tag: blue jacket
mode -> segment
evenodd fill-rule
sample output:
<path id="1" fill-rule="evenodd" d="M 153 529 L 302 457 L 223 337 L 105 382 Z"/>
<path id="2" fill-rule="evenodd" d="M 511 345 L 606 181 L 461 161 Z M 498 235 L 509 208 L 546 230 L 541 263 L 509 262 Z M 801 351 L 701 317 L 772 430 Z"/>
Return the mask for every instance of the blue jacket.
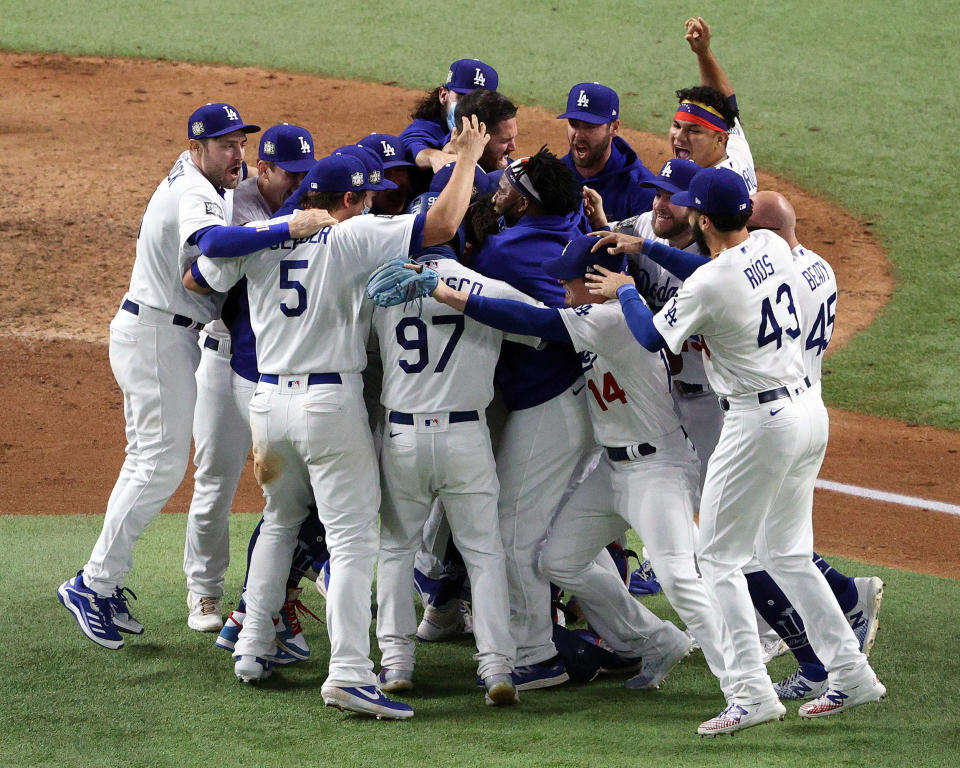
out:
<path id="1" fill-rule="evenodd" d="M 541 267 L 543 261 L 559 256 L 568 241 L 582 234 L 578 226 L 581 216 L 579 210 L 566 216 L 528 216 L 499 233 L 488 237 L 476 255 L 473 267 L 481 274 L 504 281 L 521 291 L 551 307 L 563 307 L 565 291 L 554 278 L 549 277 Z M 504 342 L 494 381 L 500 386 L 508 410 L 518 410 L 535 406 L 552 399 L 569 387 L 581 376 L 581 359 L 570 344 L 549 342 L 544 350 L 537 351 L 527 346 L 511 342 Z"/>
<path id="2" fill-rule="evenodd" d="M 399 137 L 407 151 L 409 161 L 414 162 L 420 151 L 427 148 L 442 149 L 445 143 L 445 139 L 449 133 L 447 126 L 432 120 L 415 119 L 402 132 Z"/>
<path id="3" fill-rule="evenodd" d="M 573 170 L 578 182 L 594 189 L 602 196 L 604 210 L 609 221 L 617 221 L 651 210 L 656 189 L 638 186 L 642 182 L 652 180 L 657 177 L 645 167 L 629 144 L 619 136 L 615 136 L 611 143 L 611 155 L 603 169 L 593 177 L 585 178 L 577 171 L 569 151 L 561 160 Z"/>

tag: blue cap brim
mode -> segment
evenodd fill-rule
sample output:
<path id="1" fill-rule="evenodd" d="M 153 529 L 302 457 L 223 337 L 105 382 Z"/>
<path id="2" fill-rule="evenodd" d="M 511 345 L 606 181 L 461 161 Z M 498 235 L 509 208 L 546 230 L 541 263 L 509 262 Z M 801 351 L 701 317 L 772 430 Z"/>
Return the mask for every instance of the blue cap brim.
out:
<path id="1" fill-rule="evenodd" d="M 671 203 L 678 206 L 685 207 L 698 208 L 694 198 L 688 191 L 681 191 L 676 193 L 675 193 L 671 199 Z"/>
<path id="2" fill-rule="evenodd" d="M 654 188 L 670 193 L 672 196 L 684 192 L 680 188 L 660 178 L 646 181 L 639 183 L 639 187 Z"/>
<path id="3" fill-rule="evenodd" d="M 241 131 L 245 133 L 255 133 L 261 131 L 260 126 L 251 124 L 245 124 L 238 126 L 231 126 L 220 131 L 205 135 L 198 138 L 212 138 L 217 137 L 238 131 Z"/>
<path id="4" fill-rule="evenodd" d="M 379 191 L 397 189 L 398 185 L 391 181 L 384 178 L 379 184 L 369 187 L 372 189 Z"/>
<path id="5" fill-rule="evenodd" d="M 558 280 L 571 280 L 580 277 L 584 277 L 584 274 L 578 265 L 569 264 L 566 259 L 562 256 L 542 262 L 541 266 L 543 270 L 548 276 Z"/>
<path id="6" fill-rule="evenodd" d="M 397 160 L 393 161 L 384 161 L 383 164 L 384 169 L 396 167 L 415 167 L 415 164 L 404 160 Z"/>
<path id="7" fill-rule="evenodd" d="M 291 173 L 297 173 L 308 172 L 313 168 L 317 161 L 314 159 L 305 158 L 303 159 L 288 161 L 272 161 L 280 168 Z M 271 162 L 265 158 L 261 158 L 268 162 Z"/>
<path id="8" fill-rule="evenodd" d="M 599 116 L 592 113 L 584 112 L 566 112 L 556 117 L 559 119 L 573 119 L 597 125 L 609 123 L 617 119 L 616 117 L 610 117 L 608 118 Z"/>

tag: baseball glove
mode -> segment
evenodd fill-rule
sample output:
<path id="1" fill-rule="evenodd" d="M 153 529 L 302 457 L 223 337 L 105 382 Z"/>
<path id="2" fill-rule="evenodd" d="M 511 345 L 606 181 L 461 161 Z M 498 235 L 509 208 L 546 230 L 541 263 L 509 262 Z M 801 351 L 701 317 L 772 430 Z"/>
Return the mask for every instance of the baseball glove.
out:
<path id="1" fill-rule="evenodd" d="M 387 307 L 406 303 L 430 294 L 437 286 L 439 279 L 438 272 L 426 267 L 420 267 L 416 270 L 405 267 L 408 262 L 401 258 L 395 258 L 377 268 L 367 280 L 366 293 L 376 306 Z"/>

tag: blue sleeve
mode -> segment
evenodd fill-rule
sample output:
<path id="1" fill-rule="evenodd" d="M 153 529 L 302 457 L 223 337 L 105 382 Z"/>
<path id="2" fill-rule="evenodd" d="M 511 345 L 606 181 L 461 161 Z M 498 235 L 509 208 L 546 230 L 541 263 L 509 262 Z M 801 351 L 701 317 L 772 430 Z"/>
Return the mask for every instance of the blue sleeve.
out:
<path id="1" fill-rule="evenodd" d="M 733 110 L 739 118 L 739 109 L 735 93 L 726 98 L 728 98 L 728 102 Z"/>
<path id="2" fill-rule="evenodd" d="M 536 307 L 515 300 L 486 298 L 470 293 L 464 312 L 468 316 L 484 324 L 505 332 L 538 337 L 545 340 L 571 343 L 570 336 L 557 309 Z"/>
<path id="3" fill-rule="evenodd" d="M 415 256 L 423 252 L 424 248 L 423 243 L 423 235 L 427 211 L 416 215 L 414 222 L 410 239 L 409 248 L 408 252 L 411 257 Z"/>
<path id="4" fill-rule="evenodd" d="M 666 347 L 666 343 L 653 323 L 653 313 L 640 297 L 635 286 L 628 284 L 619 288 L 617 292 L 627 324 L 631 332 L 640 344 L 649 351 L 655 352 Z"/>
<path id="5" fill-rule="evenodd" d="M 197 262 L 195 262 L 190 266 L 190 271 L 195 282 L 200 286 L 204 288 L 210 289 L 209 285 L 198 268 Z"/>
<path id="6" fill-rule="evenodd" d="M 699 268 L 710 261 L 710 258 L 691 253 L 645 238 L 641 251 L 655 262 L 680 279 L 685 280 Z"/>
<path id="7" fill-rule="evenodd" d="M 411 161 L 415 161 L 417 155 L 424 149 L 441 149 L 444 145 L 443 139 L 445 132 L 445 128 L 430 120 L 416 119 L 398 136 L 408 152 Z"/>
<path id="8" fill-rule="evenodd" d="M 242 256 L 280 243 L 290 238 L 289 227 L 286 221 L 263 227 L 227 226 L 215 226 L 206 228 L 195 233 L 193 237 L 201 252 L 211 258 L 228 258 Z"/>

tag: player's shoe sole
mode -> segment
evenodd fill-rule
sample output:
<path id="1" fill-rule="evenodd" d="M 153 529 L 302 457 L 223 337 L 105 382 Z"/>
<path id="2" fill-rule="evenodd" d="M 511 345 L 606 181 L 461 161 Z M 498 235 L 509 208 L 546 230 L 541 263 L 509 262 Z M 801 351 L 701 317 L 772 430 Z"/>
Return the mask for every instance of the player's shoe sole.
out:
<path id="1" fill-rule="evenodd" d="M 884 583 L 879 577 L 856 577 L 854 581 L 857 587 L 858 597 L 857 603 L 852 610 L 845 614 L 858 640 L 861 650 L 865 655 L 869 655 L 875 642 L 879 623 L 879 615 L 883 594 Z"/>

